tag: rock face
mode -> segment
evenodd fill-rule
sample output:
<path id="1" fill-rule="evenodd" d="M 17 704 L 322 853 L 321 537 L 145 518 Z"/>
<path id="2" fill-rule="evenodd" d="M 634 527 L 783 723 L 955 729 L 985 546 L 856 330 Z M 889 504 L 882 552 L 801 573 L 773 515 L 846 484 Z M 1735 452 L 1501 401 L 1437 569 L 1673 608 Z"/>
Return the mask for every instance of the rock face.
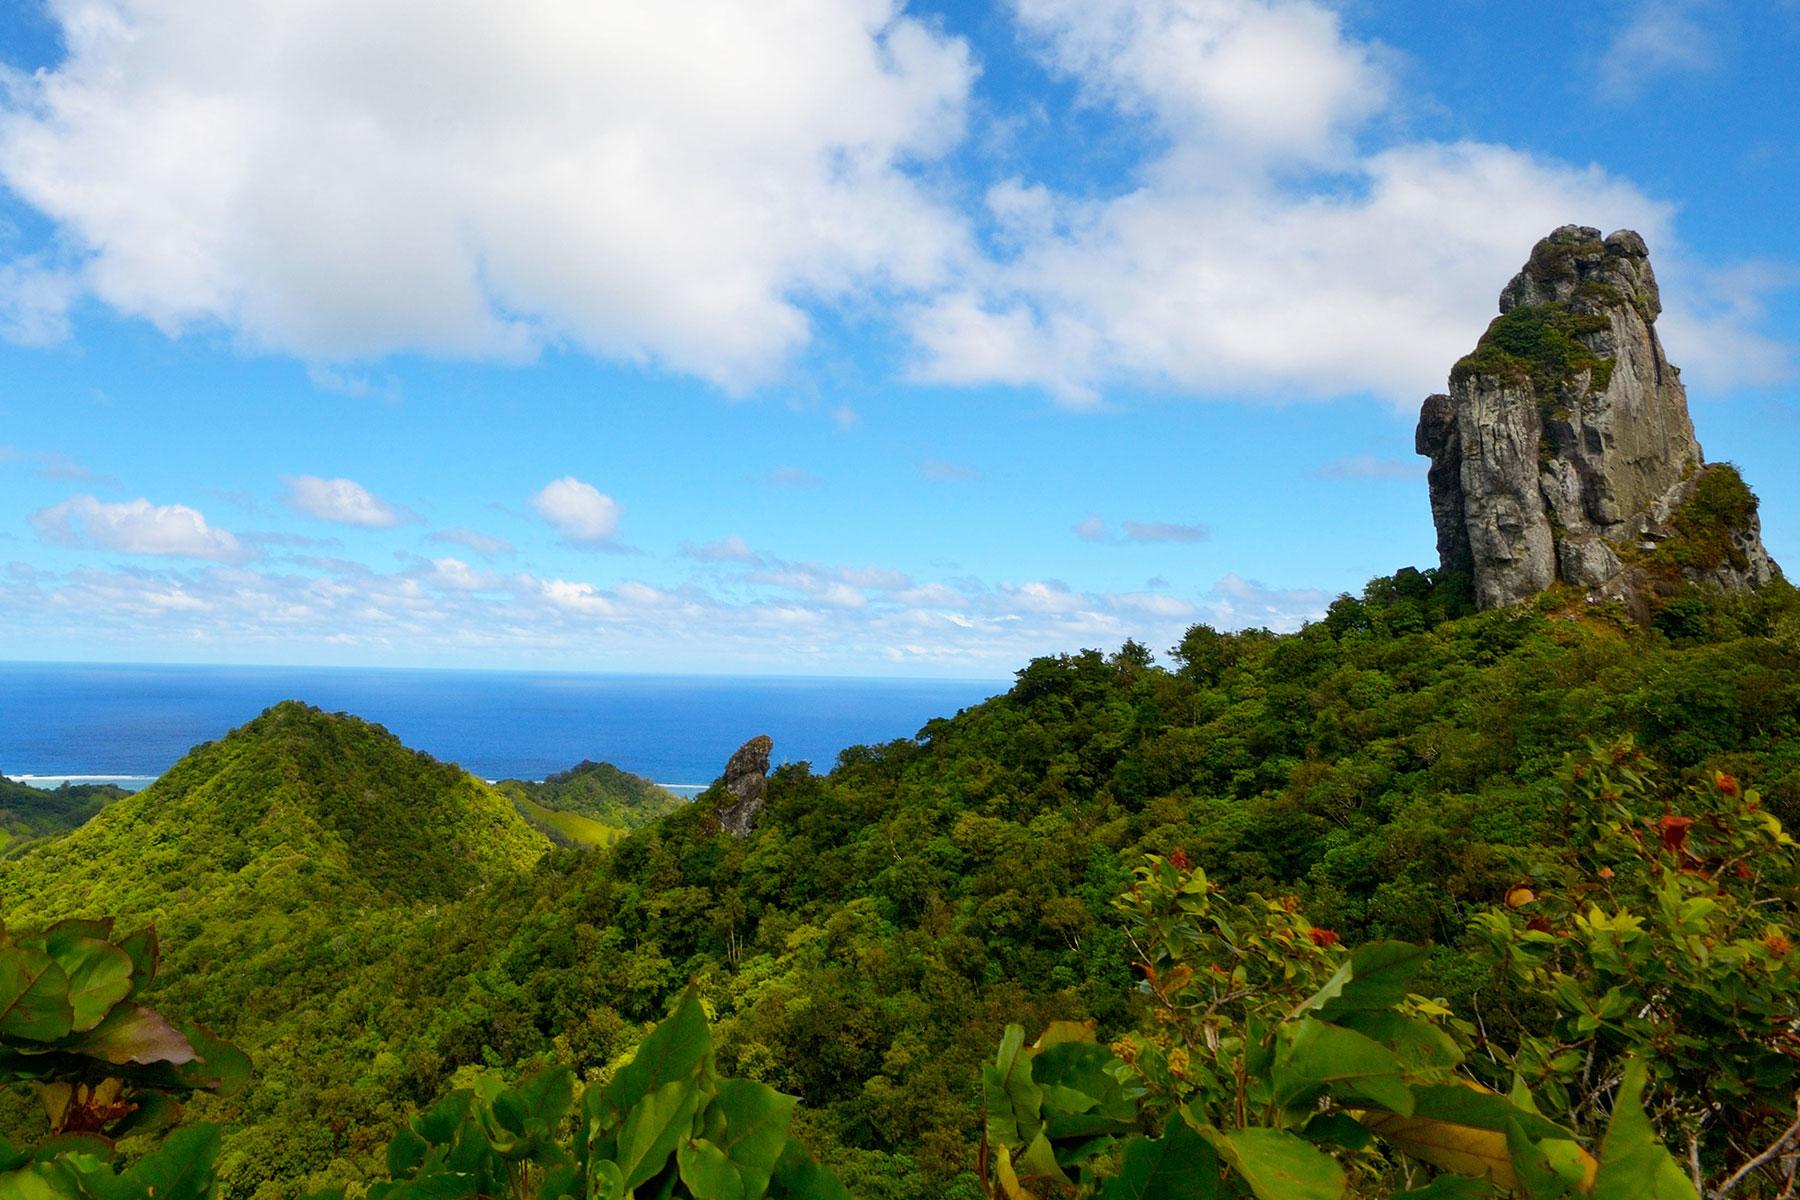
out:
<path id="1" fill-rule="evenodd" d="M 1602 239 L 1597 229 L 1565 225 L 1537 244 L 1524 268 L 1500 293 L 1500 313 L 1472 352 L 1452 368 L 1449 392 L 1425 400 L 1417 432 L 1417 451 L 1430 458 L 1429 488 L 1442 570 L 1470 576 L 1479 608 L 1493 608 L 1525 599 L 1560 581 L 1589 589 L 1595 599 L 1616 598 L 1642 618 L 1656 596 L 1669 594 L 1686 578 L 1738 591 L 1760 585 L 1780 573 L 1762 546 L 1755 499 L 1730 465 L 1707 466 L 1693 430 L 1679 371 L 1666 360 L 1654 326 L 1662 305 L 1643 238 L 1624 230 Z"/>
<path id="2" fill-rule="evenodd" d="M 718 813 L 722 827 L 734 836 L 740 838 L 746 837 L 763 808 L 773 742 L 767 735 L 759 735 L 748 740 L 729 759 L 724 772 L 723 782 L 732 799 L 720 807 Z"/>

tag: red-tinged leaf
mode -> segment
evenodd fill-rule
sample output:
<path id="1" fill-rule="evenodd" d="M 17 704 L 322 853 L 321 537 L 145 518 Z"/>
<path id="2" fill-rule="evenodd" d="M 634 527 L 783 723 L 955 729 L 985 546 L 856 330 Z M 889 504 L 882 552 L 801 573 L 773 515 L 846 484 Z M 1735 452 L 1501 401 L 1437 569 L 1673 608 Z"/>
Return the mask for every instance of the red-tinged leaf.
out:
<path id="1" fill-rule="evenodd" d="M 102 1022 L 71 1045 L 71 1049 L 115 1064 L 136 1063 L 143 1064 L 166 1063 L 178 1066 L 195 1061 L 198 1055 L 187 1039 L 157 1012 L 145 1006 L 119 1006 Z"/>

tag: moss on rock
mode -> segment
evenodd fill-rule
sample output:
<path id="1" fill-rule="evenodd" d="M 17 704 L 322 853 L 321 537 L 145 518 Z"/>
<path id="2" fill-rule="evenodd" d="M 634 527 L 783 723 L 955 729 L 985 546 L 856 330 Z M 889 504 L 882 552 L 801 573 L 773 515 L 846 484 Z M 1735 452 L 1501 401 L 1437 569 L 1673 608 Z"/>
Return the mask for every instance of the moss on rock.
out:
<path id="1" fill-rule="evenodd" d="M 1541 397 L 1552 398 L 1564 384 L 1585 370 L 1589 375 L 1589 391 L 1603 391 L 1612 376 L 1613 360 L 1597 354 L 1578 339 L 1607 329 L 1610 321 L 1604 314 L 1577 312 L 1558 304 L 1518 305 L 1494 319 L 1472 353 L 1457 362 L 1450 376 L 1454 384 L 1477 375 L 1533 386 Z"/>

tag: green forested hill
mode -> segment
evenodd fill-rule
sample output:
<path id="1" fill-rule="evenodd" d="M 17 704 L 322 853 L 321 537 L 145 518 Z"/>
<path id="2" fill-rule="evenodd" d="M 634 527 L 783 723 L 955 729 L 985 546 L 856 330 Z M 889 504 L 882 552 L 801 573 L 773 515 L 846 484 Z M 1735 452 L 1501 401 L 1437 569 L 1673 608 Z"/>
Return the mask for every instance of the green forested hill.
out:
<path id="1" fill-rule="evenodd" d="M 384 1097 L 374 1111 L 320 1115 L 322 1102 L 369 1070 L 369 1044 L 355 1009 L 332 1008 L 332 1001 L 435 910 L 531 866 L 548 844 L 518 816 L 510 800 L 464 772 L 409 750 L 378 726 L 288 701 L 218 741 L 199 746 L 148 789 L 116 802 L 72 834 L 0 866 L 0 910 L 10 926 L 70 916 L 118 915 L 125 922 L 153 921 L 161 931 L 167 969 L 157 991 L 171 1006 L 233 1038 L 256 1058 L 258 1069 L 252 1088 L 220 1111 L 253 1128 L 229 1146 L 223 1172 L 229 1185 L 246 1194 L 267 1175 L 285 1179 L 300 1163 L 330 1159 L 346 1126 L 390 1121 L 398 1109 Z"/>
<path id="2" fill-rule="evenodd" d="M 1147 850 L 1191 861 L 1236 895 L 1290 896 L 1333 941 L 1402 937 L 1436 946 L 1427 984 L 1460 1011 L 1500 987 L 1487 960 L 1465 955 L 1472 918 L 1505 905 L 1522 882 L 1556 877 L 1571 849 L 1565 755 L 1623 734 L 1635 737 L 1663 794 L 1722 770 L 1753 784 L 1783 820 L 1800 817 L 1800 598 L 1784 583 L 1745 599 L 1689 592 L 1647 630 L 1575 595 L 1547 594 L 1531 607 L 1469 615 L 1458 588 L 1403 571 L 1294 636 L 1192 630 L 1164 668 L 1140 646 L 1034 661 L 1009 693 L 895 743 L 846 751 L 827 775 L 789 765 L 771 777 L 766 812 L 742 842 L 720 832 L 712 793 L 600 851 L 553 850 L 527 869 L 533 844 L 500 796 L 356 723 L 285 709 L 194 755 L 158 787 L 0 873 L 9 922 L 89 909 L 156 914 L 172 959 L 170 1004 L 223 1027 L 257 1055 L 260 1090 L 216 1111 L 239 1122 L 222 1164 L 231 1195 L 292 1196 L 302 1180 L 357 1179 L 401 1114 L 434 1098 L 466 1068 L 566 1062 L 588 1077 L 604 1074 L 691 980 L 716 1019 L 720 1069 L 800 1094 L 800 1130 L 861 1198 L 970 1197 L 981 1066 L 1004 1024 L 1091 1017 L 1109 1039 L 1144 1017 L 1117 899 Z M 1519 1036 L 1518 1017 L 1485 1009 L 1494 1039 Z M 504 851 L 480 857 L 479 837 L 496 837 Z M 418 825 L 392 828 L 416 804 Z"/>
<path id="3" fill-rule="evenodd" d="M 585 761 L 568 770 L 554 774 L 539 782 L 506 779 L 495 786 L 516 801 L 522 814 L 536 827 L 561 844 L 589 847 L 608 846 L 630 829 L 641 827 L 682 806 L 683 799 L 650 781 L 606 763 Z"/>
<path id="4" fill-rule="evenodd" d="M 127 794 L 124 790 L 110 785 L 63 785 L 55 789 L 35 788 L 0 776 L 0 849 L 13 854 L 33 840 L 67 833 L 83 824 L 109 803 Z"/>
<path id="5" fill-rule="evenodd" d="M 0 877 L 0 902 L 12 907 L 28 896 L 34 911 L 59 917 L 103 902 L 121 914 L 161 916 L 193 902 L 232 893 L 241 900 L 265 894 L 283 879 L 343 904 L 451 900 L 536 858 L 543 842 L 519 819 L 506 799 L 463 771 L 407 749 L 381 727 L 286 701 L 219 741 L 198 746 L 148 789 L 119 801 L 66 839 L 44 847 Z"/>
<path id="6" fill-rule="evenodd" d="M 502 790 L 516 790 L 544 808 L 576 813 L 624 830 L 643 826 L 682 806 L 683 799 L 651 781 L 604 762 L 584 761 L 571 769 L 551 775 L 540 782 L 508 780 L 501 783 Z"/>

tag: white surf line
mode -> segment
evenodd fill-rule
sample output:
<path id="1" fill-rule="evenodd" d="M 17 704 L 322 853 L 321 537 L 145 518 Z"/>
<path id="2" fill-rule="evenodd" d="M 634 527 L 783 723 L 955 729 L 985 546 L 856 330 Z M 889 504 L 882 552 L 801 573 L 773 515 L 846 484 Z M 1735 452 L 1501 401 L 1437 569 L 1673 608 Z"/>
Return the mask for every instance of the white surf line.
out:
<path id="1" fill-rule="evenodd" d="M 155 780 L 159 776 L 135 774 L 22 774 L 5 776 L 12 781 L 29 784 L 35 781 L 51 780 L 82 781 L 145 780 Z"/>

